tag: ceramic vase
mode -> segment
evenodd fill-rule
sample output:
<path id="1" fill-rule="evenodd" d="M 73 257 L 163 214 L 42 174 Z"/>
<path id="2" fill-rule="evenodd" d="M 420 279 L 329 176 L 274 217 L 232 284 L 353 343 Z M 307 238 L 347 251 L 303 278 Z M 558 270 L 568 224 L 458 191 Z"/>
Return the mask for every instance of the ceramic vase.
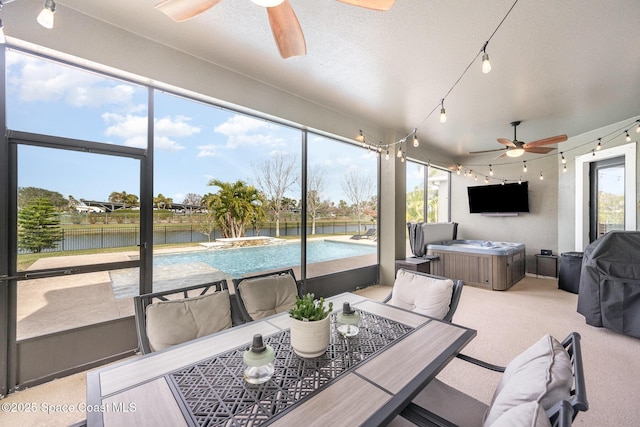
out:
<path id="1" fill-rule="evenodd" d="M 326 352 L 330 341 L 330 316 L 326 316 L 323 320 L 317 321 L 301 321 L 290 317 L 291 325 L 290 329 L 291 335 L 291 345 L 295 353 L 304 358 L 312 358 L 320 356 Z"/>

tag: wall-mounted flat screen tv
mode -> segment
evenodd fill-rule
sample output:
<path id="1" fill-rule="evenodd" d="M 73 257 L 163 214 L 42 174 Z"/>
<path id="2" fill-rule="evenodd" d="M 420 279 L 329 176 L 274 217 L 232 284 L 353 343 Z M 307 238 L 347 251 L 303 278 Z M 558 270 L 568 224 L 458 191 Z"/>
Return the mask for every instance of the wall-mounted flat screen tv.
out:
<path id="1" fill-rule="evenodd" d="M 528 182 L 512 183 L 468 187 L 468 197 L 470 213 L 488 214 L 529 212 L 528 189 Z"/>

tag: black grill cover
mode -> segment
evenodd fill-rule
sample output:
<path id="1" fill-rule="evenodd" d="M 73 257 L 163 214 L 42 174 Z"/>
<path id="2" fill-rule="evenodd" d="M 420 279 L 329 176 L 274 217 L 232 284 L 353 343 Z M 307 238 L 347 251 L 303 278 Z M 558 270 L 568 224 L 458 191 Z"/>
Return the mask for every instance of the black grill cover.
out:
<path id="1" fill-rule="evenodd" d="M 604 327 L 623 334 L 640 338 L 640 231 L 612 231 L 588 245 L 585 250 L 581 270 L 577 311 L 584 316 L 587 324 L 599 327 Z"/>

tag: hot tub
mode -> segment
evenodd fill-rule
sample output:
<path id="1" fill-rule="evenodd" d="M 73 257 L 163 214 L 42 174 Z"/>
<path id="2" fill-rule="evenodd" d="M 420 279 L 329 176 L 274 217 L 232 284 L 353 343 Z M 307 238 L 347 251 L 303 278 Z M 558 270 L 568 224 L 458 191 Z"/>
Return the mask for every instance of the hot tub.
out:
<path id="1" fill-rule="evenodd" d="M 462 280 L 467 284 L 495 290 L 507 290 L 525 276 L 525 245 L 521 243 L 475 240 L 447 240 L 449 241 L 434 242 L 427 245 L 427 255 L 437 256 L 438 259 L 431 261 L 431 273 L 449 278 Z"/>

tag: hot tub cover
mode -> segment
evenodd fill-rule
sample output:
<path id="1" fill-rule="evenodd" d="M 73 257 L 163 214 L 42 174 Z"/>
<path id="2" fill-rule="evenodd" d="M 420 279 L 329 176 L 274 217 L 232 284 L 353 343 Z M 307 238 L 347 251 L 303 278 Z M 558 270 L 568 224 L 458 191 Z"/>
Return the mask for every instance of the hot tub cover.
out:
<path id="1" fill-rule="evenodd" d="M 640 338 L 640 232 L 634 231 L 612 231 L 588 245 L 585 250 L 581 268 L 577 311 L 584 316 L 587 324 L 599 327 L 604 327 L 623 334 Z"/>

